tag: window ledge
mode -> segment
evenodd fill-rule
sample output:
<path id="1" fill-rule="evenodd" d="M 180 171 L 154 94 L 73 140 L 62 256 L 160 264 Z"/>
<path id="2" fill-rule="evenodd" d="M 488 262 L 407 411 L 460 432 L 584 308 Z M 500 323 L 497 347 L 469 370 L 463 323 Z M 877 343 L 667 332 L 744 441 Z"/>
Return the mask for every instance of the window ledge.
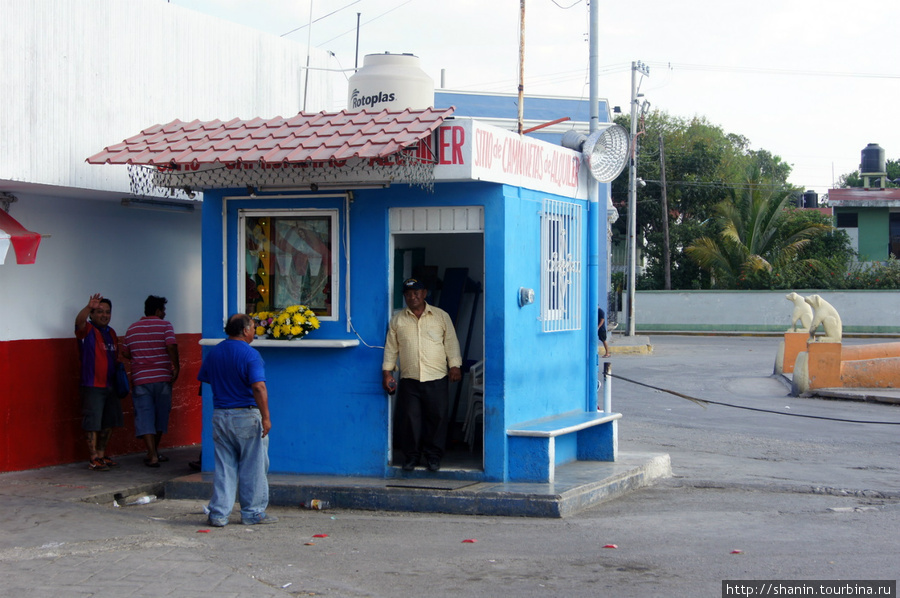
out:
<path id="1" fill-rule="evenodd" d="M 251 346 L 256 347 L 268 347 L 298 349 L 325 348 L 346 348 L 358 346 L 361 342 L 357 339 L 305 339 L 285 341 L 269 339 L 255 339 Z M 216 345 L 224 340 L 224 338 L 202 338 L 198 343 L 203 346 L 211 346 Z"/>

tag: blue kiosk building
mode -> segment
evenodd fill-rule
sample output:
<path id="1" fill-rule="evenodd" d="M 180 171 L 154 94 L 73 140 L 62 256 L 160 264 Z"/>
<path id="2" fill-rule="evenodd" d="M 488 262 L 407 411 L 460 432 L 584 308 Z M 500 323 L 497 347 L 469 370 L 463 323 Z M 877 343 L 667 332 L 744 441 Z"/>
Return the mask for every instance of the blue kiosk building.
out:
<path id="1" fill-rule="evenodd" d="M 615 461 L 617 413 L 598 411 L 597 297 L 605 297 L 597 247 L 605 248 L 608 186 L 600 183 L 600 202 L 590 201 L 587 170 L 581 152 L 456 115 L 453 108 L 371 109 L 360 112 L 300 114 L 291 118 L 169 123 L 151 128 L 90 158 L 91 163 L 132 164 L 136 186 L 188 194 L 203 191 L 202 258 L 202 344 L 211 345 L 224 339 L 223 325 L 230 313 L 270 311 L 301 303 L 315 312 L 321 326 L 303 339 L 259 338 L 252 343 L 265 359 L 273 427 L 270 437 L 270 472 L 392 478 L 433 476 L 464 480 L 553 482 L 556 467 L 578 460 Z M 399 282 L 412 274 L 427 281 L 430 301 L 452 314 L 464 355 L 464 379 L 451 389 L 453 423 L 442 471 L 402 472 L 392 442 L 393 401 L 381 388 L 382 347 L 390 316 L 403 305 Z M 212 468 L 211 395 L 204 387 L 203 469 Z"/>

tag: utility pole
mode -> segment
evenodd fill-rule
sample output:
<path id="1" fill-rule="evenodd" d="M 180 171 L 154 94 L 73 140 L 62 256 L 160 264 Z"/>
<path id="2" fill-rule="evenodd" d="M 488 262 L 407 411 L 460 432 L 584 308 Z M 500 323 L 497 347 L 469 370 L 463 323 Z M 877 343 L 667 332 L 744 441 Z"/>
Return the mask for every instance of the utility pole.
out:
<path id="1" fill-rule="evenodd" d="M 639 109 L 639 99 L 642 94 L 638 94 L 638 74 L 649 76 L 649 68 L 639 61 L 632 63 L 631 94 L 631 113 L 630 132 L 632 143 L 629 165 L 628 194 L 627 243 L 628 258 L 626 292 L 627 290 L 626 308 L 627 336 L 635 336 L 635 306 L 636 252 L 636 165 L 638 144 L 637 139 L 637 125 L 638 115 L 643 113 L 643 108 Z"/>
<path id="2" fill-rule="evenodd" d="M 607 309 L 605 291 L 601 299 L 600 289 L 606 290 L 606 285 L 599 280 L 600 264 L 600 254 L 601 214 L 605 214 L 606 202 L 605 198 L 602 211 L 599 199 L 599 183 L 592 176 L 588 176 L 588 266 L 587 278 L 588 292 L 588 307 L 585 325 L 592 332 L 588 337 L 588 347 L 589 362 L 587 384 L 586 411 L 595 411 L 598 406 L 597 396 L 592 390 L 599 388 L 599 339 L 594 332 L 599 325 L 597 307 L 602 306 Z M 599 0 L 589 2 L 589 131 L 591 135 L 599 129 Z M 604 238 L 606 227 L 602 227 Z"/>
<path id="3" fill-rule="evenodd" d="M 523 135 L 524 125 L 524 72 L 525 50 L 525 0 L 520 0 L 520 28 L 519 51 L 519 72 L 518 95 L 518 100 L 517 131 L 519 135 Z"/>
<path id="4" fill-rule="evenodd" d="M 663 245 L 664 283 L 664 290 L 671 290 L 671 265 L 668 220 L 667 193 L 663 136 L 660 132 L 659 137 L 660 167 L 661 201 L 662 217 Z"/>

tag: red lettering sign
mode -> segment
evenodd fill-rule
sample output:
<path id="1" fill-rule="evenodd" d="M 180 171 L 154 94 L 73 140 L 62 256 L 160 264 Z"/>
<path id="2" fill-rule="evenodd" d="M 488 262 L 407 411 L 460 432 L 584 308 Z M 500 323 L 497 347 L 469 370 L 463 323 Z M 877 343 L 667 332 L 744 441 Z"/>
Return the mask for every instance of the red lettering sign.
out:
<path id="1" fill-rule="evenodd" d="M 441 127 L 438 131 L 438 164 L 465 164 L 462 149 L 465 142 L 465 132 L 463 126 Z"/>

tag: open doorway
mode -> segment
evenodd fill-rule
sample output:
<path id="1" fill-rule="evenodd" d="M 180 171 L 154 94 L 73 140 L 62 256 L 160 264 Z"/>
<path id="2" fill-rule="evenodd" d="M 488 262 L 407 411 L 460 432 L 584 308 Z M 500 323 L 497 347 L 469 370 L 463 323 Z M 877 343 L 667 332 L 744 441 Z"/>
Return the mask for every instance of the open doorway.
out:
<path id="1" fill-rule="evenodd" d="M 423 212 L 438 210 L 456 212 L 477 210 L 477 217 L 454 227 L 446 226 L 434 230 L 398 225 L 402 215 L 415 209 L 392 209 L 391 243 L 392 259 L 391 273 L 391 314 L 404 307 L 400 283 L 407 278 L 415 277 L 423 281 L 428 289 L 427 302 L 446 311 L 454 322 L 463 360 L 463 380 L 450 385 L 449 426 L 442 470 L 483 470 L 483 390 L 484 328 L 484 239 L 482 227 L 481 208 L 421 208 Z M 401 466 L 405 457 L 397 447 L 396 402 L 392 399 L 391 408 L 392 429 L 389 462 L 394 466 Z"/>

